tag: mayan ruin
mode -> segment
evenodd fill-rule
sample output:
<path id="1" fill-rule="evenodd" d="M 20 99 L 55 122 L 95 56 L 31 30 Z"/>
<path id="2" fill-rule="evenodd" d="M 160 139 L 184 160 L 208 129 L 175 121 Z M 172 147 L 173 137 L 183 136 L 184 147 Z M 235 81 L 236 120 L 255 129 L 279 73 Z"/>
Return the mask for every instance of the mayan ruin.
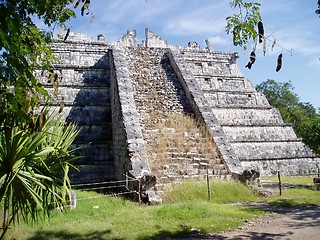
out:
<path id="1" fill-rule="evenodd" d="M 54 71 L 58 75 L 59 87 L 57 96 L 52 104 L 58 109 L 63 104 L 62 112 L 66 121 L 75 122 L 83 129 L 75 144 L 82 147 L 79 154 L 83 156 L 77 163 L 80 170 L 72 175 L 72 182 L 85 183 L 123 179 L 127 174 L 134 178 L 150 176 L 155 177 L 156 185 L 159 191 L 163 184 L 174 179 L 200 177 L 208 174 L 212 177 L 224 179 L 249 172 L 250 177 L 256 174 L 263 176 L 275 175 L 279 170 L 285 175 L 292 175 L 316 173 L 319 158 L 297 137 L 290 125 L 284 123 L 278 110 L 269 105 L 267 100 L 239 70 L 237 66 L 237 53 L 218 52 L 213 49 L 207 39 L 206 48 L 202 48 L 195 42 L 191 42 L 185 47 L 171 45 L 154 33 L 146 29 L 144 42 L 138 43 L 135 30 L 129 30 L 118 42 L 107 42 L 105 35 L 98 35 L 96 40 L 81 34 L 71 33 L 67 41 L 57 40 L 52 44 L 53 53 L 60 61 L 55 64 Z M 49 92 L 53 93 L 53 84 L 46 81 L 46 76 L 41 76 L 39 70 L 38 76 Z"/>

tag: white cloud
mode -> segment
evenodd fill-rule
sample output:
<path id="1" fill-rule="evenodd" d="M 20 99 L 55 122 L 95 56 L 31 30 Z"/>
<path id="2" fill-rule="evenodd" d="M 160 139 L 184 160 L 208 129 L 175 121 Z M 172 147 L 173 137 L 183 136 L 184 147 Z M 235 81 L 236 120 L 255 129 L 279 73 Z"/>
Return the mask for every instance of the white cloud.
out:
<path id="1" fill-rule="evenodd" d="M 220 34 L 224 31 L 226 23 L 226 17 L 230 9 L 225 2 L 218 4 L 205 4 L 198 8 L 196 7 L 187 11 L 183 11 L 178 15 L 172 18 L 167 19 L 167 23 L 164 28 L 164 32 L 171 34 L 180 35 L 197 35 L 216 34 Z"/>
<path id="2" fill-rule="evenodd" d="M 220 22 L 216 21 L 213 20 L 209 21 L 206 19 L 199 19 L 195 20 L 189 19 L 181 19 L 170 22 L 165 28 L 164 31 L 165 32 L 169 34 L 182 35 L 189 36 L 202 35 L 216 33 L 220 33 L 224 28 L 224 22 Z"/>
<path id="3" fill-rule="evenodd" d="M 179 1 L 169 1 L 153 0 L 148 2 L 141 0 L 115 0 L 111 1 L 105 2 L 103 3 L 99 2 L 95 3 L 96 5 L 96 10 L 102 22 L 118 23 L 135 24 L 143 23 L 153 18 L 166 19 L 166 15 L 170 14 L 171 9 L 179 8 Z"/>
<path id="4" fill-rule="evenodd" d="M 231 43 L 230 39 L 221 37 L 221 35 L 217 35 L 213 37 L 210 37 L 208 38 L 209 42 L 213 45 L 213 49 L 215 45 L 230 45 Z"/>
<path id="5" fill-rule="evenodd" d="M 105 4 L 99 3 L 97 1 L 95 8 L 96 15 L 98 15 L 102 22 L 106 22 L 115 23 L 125 19 L 129 20 L 133 14 L 134 10 L 138 7 L 136 6 L 141 4 L 135 1 L 117 0 L 119 1 L 110 1 L 103 3 Z"/>
<path id="6" fill-rule="evenodd" d="M 310 60 L 307 64 L 308 67 L 313 67 L 311 68 L 319 69 L 320 67 L 320 54 L 318 58 L 314 58 Z"/>

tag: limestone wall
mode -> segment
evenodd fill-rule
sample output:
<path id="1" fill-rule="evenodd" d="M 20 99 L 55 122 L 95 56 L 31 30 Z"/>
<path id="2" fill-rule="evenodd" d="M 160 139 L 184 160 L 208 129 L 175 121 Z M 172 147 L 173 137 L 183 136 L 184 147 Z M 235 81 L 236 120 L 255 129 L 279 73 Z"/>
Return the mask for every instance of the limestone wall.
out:
<path id="1" fill-rule="evenodd" d="M 115 47 L 110 55 L 112 63 L 111 73 L 112 87 L 112 105 L 113 139 L 113 148 L 116 178 L 121 179 L 125 179 L 125 174 L 131 175 L 132 177 L 139 178 L 146 174 L 150 174 L 150 170 L 148 162 L 138 114 L 136 109 L 136 105 L 134 100 L 132 82 L 129 76 L 129 71 L 126 59 L 127 52 L 123 49 Z"/>
<path id="2" fill-rule="evenodd" d="M 239 126 L 235 127 L 232 125 L 230 126 L 223 126 L 223 129 L 227 136 L 230 142 L 258 142 L 277 141 L 296 140 L 297 138 L 291 126 L 292 125 L 283 125 L 268 127 L 270 126 L 258 126 L 260 125 L 252 126 Z"/>
<path id="3" fill-rule="evenodd" d="M 242 161 L 242 165 L 245 167 L 259 169 L 263 175 L 268 176 L 276 175 L 279 170 L 283 176 L 303 176 L 307 175 L 312 174 L 316 175 L 317 171 L 317 166 L 318 168 L 317 161 L 319 164 L 319 159 L 307 157 L 305 158 L 295 158 L 276 160 L 270 159 L 262 160 Z"/>
<path id="4" fill-rule="evenodd" d="M 251 109 L 246 108 L 242 108 L 214 108 L 213 110 L 220 124 L 224 126 L 227 125 L 276 125 L 283 124 L 283 121 L 277 109 L 271 109 L 273 108 L 268 109 L 250 108 Z"/>
<path id="5" fill-rule="evenodd" d="M 71 36 L 68 42 L 57 41 L 52 44 L 53 54 L 60 60 L 54 66 L 53 74 L 57 74 L 57 82 L 53 80 L 49 81 L 49 74 L 37 70 L 37 75 L 48 91 L 53 97 L 52 105 L 54 109 L 62 111 L 65 120 L 69 122 L 76 122 L 81 130 L 80 134 L 75 141 L 75 145 L 81 147 L 78 153 L 82 158 L 77 161 L 80 172 L 72 172 L 71 179 L 73 183 L 93 182 L 102 181 L 113 179 L 114 171 L 114 161 L 112 151 L 111 109 L 110 98 L 110 76 L 108 52 L 110 48 L 109 44 L 103 43 L 93 42 L 92 39 L 77 35 L 79 36 Z M 56 91 L 54 85 L 58 86 Z"/>
<path id="6" fill-rule="evenodd" d="M 144 46 L 148 48 L 152 47 L 153 48 L 168 48 L 168 44 L 167 41 L 163 40 L 160 36 L 157 35 L 153 32 L 146 29 L 145 32 L 146 38 Z"/>
<path id="7" fill-rule="evenodd" d="M 219 92 L 211 93 L 204 91 L 204 94 L 208 100 L 208 101 L 213 108 L 254 108 L 258 109 L 261 108 L 271 108 L 268 104 L 268 103 L 264 96 L 263 96 L 259 93 L 255 93 L 237 92 L 233 94 L 229 94 L 229 92 Z"/>
<path id="8" fill-rule="evenodd" d="M 206 51 L 192 50 L 183 51 L 183 56 L 190 71 L 195 77 L 210 106 L 213 113 L 226 136 L 227 140 L 231 145 L 232 150 L 241 162 L 242 167 L 253 168 L 260 171 L 262 175 L 270 175 L 275 174 L 278 170 L 287 175 L 316 173 L 319 159 L 301 140 L 297 138 L 291 126 L 284 123 L 278 110 L 270 106 L 265 96 L 257 92 L 249 80 L 243 77 L 236 65 L 236 54 L 220 53 Z"/>
<path id="9" fill-rule="evenodd" d="M 183 56 L 179 51 L 175 50 L 171 50 L 169 57 L 172 65 L 180 82 L 184 89 L 187 97 L 192 107 L 194 112 L 206 125 L 208 130 L 213 138 L 215 143 L 217 146 L 221 155 L 220 155 L 223 160 L 226 164 L 230 172 L 241 172 L 242 168 L 241 164 L 238 158 L 235 154 L 230 144 L 227 140 L 227 138 L 218 122 L 217 118 L 212 112 L 211 108 L 207 100 L 201 90 L 196 80 L 192 74 L 190 68 L 186 63 Z"/>
<path id="10" fill-rule="evenodd" d="M 241 160 L 247 161 L 254 160 L 262 160 L 271 159 L 275 160 L 301 158 L 315 157 L 315 154 L 304 144 L 300 141 L 285 141 L 281 142 L 277 140 L 276 144 L 273 142 L 267 141 L 269 142 L 237 142 L 231 143 L 234 150 Z"/>

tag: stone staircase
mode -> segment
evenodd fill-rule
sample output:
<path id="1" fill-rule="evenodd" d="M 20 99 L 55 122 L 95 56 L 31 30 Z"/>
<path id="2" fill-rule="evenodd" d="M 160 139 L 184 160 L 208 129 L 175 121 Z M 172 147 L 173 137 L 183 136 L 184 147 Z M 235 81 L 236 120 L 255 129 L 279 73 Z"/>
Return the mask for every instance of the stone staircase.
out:
<path id="1" fill-rule="evenodd" d="M 158 188 L 161 183 L 165 183 L 177 179 L 204 176 L 208 173 L 211 176 L 223 177 L 229 174 L 228 169 L 224 163 L 222 163 L 216 146 L 206 131 L 205 127 L 195 120 L 193 113 L 177 77 L 166 55 L 167 49 L 159 48 L 131 48 L 127 50 L 128 56 L 127 62 L 134 91 L 134 99 L 139 116 L 151 171 L 157 176 Z"/>
<path id="2" fill-rule="evenodd" d="M 278 110 L 270 106 L 266 98 L 261 93 L 257 92 L 249 80 L 243 77 L 238 69 L 234 58 L 231 54 L 203 51 L 185 51 L 183 55 L 186 62 L 196 79 L 209 103 L 215 115 L 234 151 L 244 167 L 255 168 L 265 175 L 273 175 L 279 170 L 285 175 L 305 174 L 312 170 L 305 167 L 303 162 L 308 163 L 314 162 L 317 157 L 301 140 L 297 138 L 291 126 L 284 123 Z"/>

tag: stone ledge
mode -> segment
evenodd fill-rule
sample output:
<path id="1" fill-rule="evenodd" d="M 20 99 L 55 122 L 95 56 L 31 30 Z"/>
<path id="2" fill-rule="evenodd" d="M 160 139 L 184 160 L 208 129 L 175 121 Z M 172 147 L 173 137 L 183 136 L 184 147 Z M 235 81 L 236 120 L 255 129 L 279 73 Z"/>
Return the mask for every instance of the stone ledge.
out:
<path id="1" fill-rule="evenodd" d="M 241 162 L 245 162 L 262 161 L 260 162 L 267 161 L 275 161 L 288 160 L 292 160 L 309 159 L 316 159 L 319 157 L 315 155 L 305 155 L 301 156 L 293 155 L 294 156 L 283 157 L 279 156 L 275 157 L 270 157 L 252 158 L 239 158 Z"/>
<path id="2" fill-rule="evenodd" d="M 230 140 L 229 139 L 230 143 L 275 143 L 292 142 L 302 142 L 302 139 L 298 138 L 293 138 L 291 139 L 282 139 L 276 140 L 278 139 L 267 140 L 269 139 L 253 140 L 248 139 L 246 140 Z"/>

